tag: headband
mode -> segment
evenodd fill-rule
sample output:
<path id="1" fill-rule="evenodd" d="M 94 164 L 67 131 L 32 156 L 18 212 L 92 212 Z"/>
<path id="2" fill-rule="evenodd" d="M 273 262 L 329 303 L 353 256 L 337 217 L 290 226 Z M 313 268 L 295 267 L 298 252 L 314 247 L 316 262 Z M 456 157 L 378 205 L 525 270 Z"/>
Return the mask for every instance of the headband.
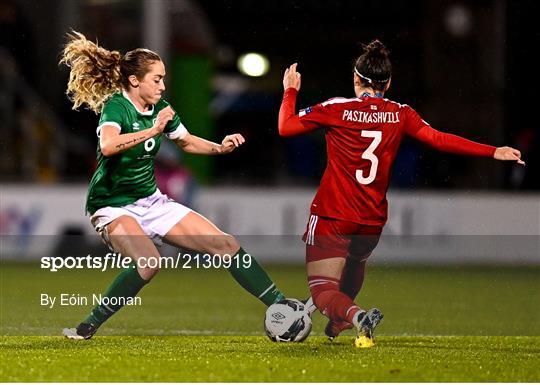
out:
<path id="1" fill-rule="evenodd" d="M 391 79 L 389 78 L 388 78 L 384 80 L 372 80 L 372 79 L 367 77 L 363 75 L 358 71 L 356 67 L 355 66 L 354 71 L 359 77 L 360 77 L 366 80 L 370 83 L 376 82 L 385 83 L 389 81 Z"/>

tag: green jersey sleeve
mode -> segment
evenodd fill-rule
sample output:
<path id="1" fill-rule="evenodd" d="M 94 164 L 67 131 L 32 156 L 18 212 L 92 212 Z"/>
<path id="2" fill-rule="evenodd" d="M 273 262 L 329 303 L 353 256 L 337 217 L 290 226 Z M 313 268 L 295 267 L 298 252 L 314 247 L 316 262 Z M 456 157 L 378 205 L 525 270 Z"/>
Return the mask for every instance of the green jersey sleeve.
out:
<path id="1" fill-rule="evenodd" d="M 98 137 L 100 134 L 101 128 L 106 125 L 110 125 L 118 128 L 120 132 L 122 131 L 123 119 L 124 114 L 125 116 L 124 108 L 122 105 L 114 100 L 110 100 L 105 104 L 101 113 L 100 119 L 98 124 L 97 131 L 96 130 Z"/>

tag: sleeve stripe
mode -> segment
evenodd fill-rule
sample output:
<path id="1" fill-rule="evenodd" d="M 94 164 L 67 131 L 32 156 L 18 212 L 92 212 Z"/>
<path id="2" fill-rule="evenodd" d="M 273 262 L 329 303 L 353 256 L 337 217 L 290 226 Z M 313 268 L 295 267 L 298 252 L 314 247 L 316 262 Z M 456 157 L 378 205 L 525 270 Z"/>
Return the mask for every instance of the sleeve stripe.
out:
<path id="1" fill-rule="evenodd" d="M 165 134 L 170 140 L 182 139 L 188 134 L 188 130 L 182 123 L 178 123 L 180 124 L 174 130 L 170 132 Z"/>
<path id="2" fill-rule="evenodd" d="M 96 133 L 98 137 L 100 136 L 101 128 L 106 125 L 110 126 L 114 126 L 115 127 L 120 131 L 121 131 L 121 125 L 116 122 L 105 122 L 103 123 L 97 127 L 96 132 Z"/>

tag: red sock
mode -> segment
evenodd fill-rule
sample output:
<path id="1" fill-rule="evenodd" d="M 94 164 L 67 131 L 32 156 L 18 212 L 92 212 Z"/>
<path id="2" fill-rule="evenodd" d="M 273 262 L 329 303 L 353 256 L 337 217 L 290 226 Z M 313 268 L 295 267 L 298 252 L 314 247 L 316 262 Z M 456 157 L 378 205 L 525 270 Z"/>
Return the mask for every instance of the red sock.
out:
<path id="1" fill-rule="evenodd" d="M 345 321 L 353 323 L 353 317 L 360 309 L 347 295 L 339 291 L 339 280 L 332 278 L 321 276 L 308 276 L 308 282 L 313 300 L 318 309 L 332 321 Z"/>
<path id="2" fill-rule="evenodd" d="M 364 281 L 365 268 L 367 260 L 360 261 L 348 258 L 342 274 L 340 286 L 340 291 L 346 294 L 350 298 L 354 301 L 361 289 Z"/>

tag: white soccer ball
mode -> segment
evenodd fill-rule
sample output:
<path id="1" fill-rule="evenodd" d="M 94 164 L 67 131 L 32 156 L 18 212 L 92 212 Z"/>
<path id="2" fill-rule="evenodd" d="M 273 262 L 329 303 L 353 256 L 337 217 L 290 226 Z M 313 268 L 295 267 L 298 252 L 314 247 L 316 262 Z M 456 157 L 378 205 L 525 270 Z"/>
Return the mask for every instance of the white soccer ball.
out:
<path id="1" fill-rule="evenodd" d="M 270 305 L 266 311 L 264 324 L 267 336 L 274 342 L 301 342 L 307 338 L 312 328 L 312 321 L 305 304 L 296 299 L 288 298 L 277 303 Z"/>

